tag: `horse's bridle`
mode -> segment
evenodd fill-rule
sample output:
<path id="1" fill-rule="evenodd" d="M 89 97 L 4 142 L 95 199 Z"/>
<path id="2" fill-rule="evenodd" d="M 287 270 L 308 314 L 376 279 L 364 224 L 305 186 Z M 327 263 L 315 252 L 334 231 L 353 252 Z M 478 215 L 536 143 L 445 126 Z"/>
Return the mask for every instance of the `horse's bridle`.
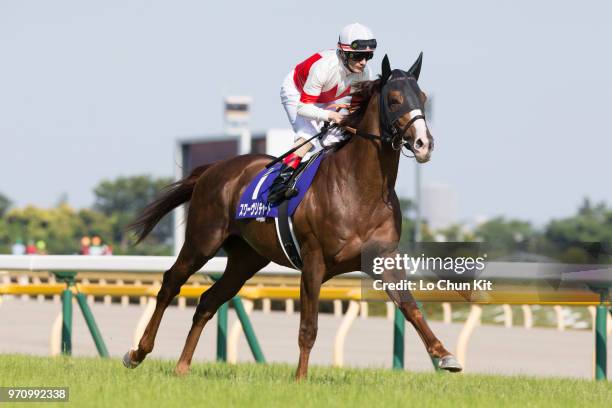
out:
<path id="1" fill-rule="evenodd" d="M 421 119 L 426 120 L 425 116 L 420 109 L 421 113 L 414 116 L 401 128 L 397 122 L 406 114 L 416 109 L 404 102 L 397 111 L 390 111 L 387 104 L 386 96 L 390 90 L 389 83 L 391 82 L 393 86 L 397 88 L 397 82 L 390 81 L 399 81 L 406 82 L 411 78 L 400 74 L 393 77 L 382 87 L 380 94 L 379 111 L 380 135 L 376 135 L 359 132 L 355 129 L 351 127 L 343 126 L 344 129 L 357 136 L 372 140 L 379 139 L 384 143 L 389 143 L 393 150 L 399 151 L 404 147 L 414 154 L 415 153 L 408 140 L 404 140 L 404 136 L 409 129 L 416 121 Z"/>
<path id="2" fill-rule="evenodd" d="M 420 106 L 408 96 L 410 93 L 410 81 L 417 81 L 414 77 L 410 76 L 405 72 L 401 70 L 393 70 L 387 81 L 386 80 L 380 92 L 379 109 L 380 132 L 382 141 L 390 143 L 394 150 L 400 150 L 404 146 L 414 154 L 414 150 L 410 144 L 404 137 L 409 128 L 419 119 L 425 120 L 425 117 Z M 388 94 L 394 90 L 400 92 L 404 97 L 398 109 L 391 111 L 388 105 Z M 399 120 L 407 114 L 417 109 L 421 112 L 413 117 L 402 127 L 399 126 Z"/>
<path id="3" fill-rule="evenodd" d="M 408 130 L 414 123 L 417 120 L 421 119 L 425 120 L 424 114 L 419 114 L 410 119 L 406 125 L 402 128 L 398 127 L 397 124 L 399 118 L 390 124 L 390 131 L 391 137 L 383 138 L 381 131 L 381 140 L 384 142 L 389 142 L 394 150 L 400 150 L 403 146 L 409 150 L 414 154 L 415 154 L 413 149 L 408 140 L 404 140 L 404 136 Z"/>

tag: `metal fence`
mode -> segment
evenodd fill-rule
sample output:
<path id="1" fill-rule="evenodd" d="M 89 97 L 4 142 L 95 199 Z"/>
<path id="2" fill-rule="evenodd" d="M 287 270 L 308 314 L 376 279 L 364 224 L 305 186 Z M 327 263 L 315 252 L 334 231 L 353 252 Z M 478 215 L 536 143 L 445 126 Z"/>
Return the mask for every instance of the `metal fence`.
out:
<path id="1" fill-rule="evenodd" d="M 71 354 L 72 318 L 72 299 L 75 298 L 83 314 L 100 355 L 108 356 L 107 349 L 87 302 L 99 295 L 110 302 L 111 296 L 120 297 L 122 304 L 133 298 L 140 299 L 140 303 L 146 306 L 134 333 L 134 342 L 138 341 L 154 309 L 159 282 L 144 284 L 137 280 L 127 283 L 115 276 L 115 283 L 107 283 L 103 277 L 96 283 L 89 283 L 87 278 L 76 281 L 77 270 L 84 277 L 90 275 L 106 276 L 112 273 L 128 273 L 134 276 L 164 272 L 174 263 L 174 257 L 115 256 L 111 257 L 73 256 L 0 256 L 0 270 L 14 271 L 19 274 L 44 271 L 52 273 L 50 281 L 43 283 L 34 281 L 12 283 L 10 279 L 0 284 L 0 295 L 29 295 L 62 297 L 62 313 L 56 320 L 51 338 L 52 349 L 67 354 Z M 511 304 L 521 305 L 525 328 L 531 327 L 532 321 L 530 305 L 554 305 L 558 320 L 558 329 L 563 330 L 561 305 L 587 306 L 594 322 L 595 345 L 594 378 L 606 379 L 607 344 L 608 322 L 609 301 L 604 290 L 599 293 L 586 291 L 574 293 L 574 301 L 542 301 L 541 297 L 517 297 L 510 291 L 472 304 L 469 315 L 459 336 L 456 355 L 465 366 L 468 343 L 481 319 L 482 311 L 481 304 L 502 305 L 506 327 L 513 325 Z M 266 362 L 249 317 L 254 300 L 262 300 L 269 310 L 269 300 L 285 300 L 287 310 L 293 310 L 293 301 L 299 298 L 299 284 L 285 282 L 282 286 L 246 285 L 231 302 L 241 325 L 228 332 L 228 303 L 222 306 L 217 313 L 217 359 L 223 361 L 235 361 L 236 345 L 241 329 L 244 333 L 256 362 Z M 334 342 L 333 361 L 336 366 L 343 365 L 344 343 L 351 325 L 358 315 L 367 316 L 368 303 L 363 301 L 358 280 L 362 273 L 354 272 L 337 281 L 336 286 L 322 288 L 321 299 L 334 301 L 334 314 L 342 314 L 341 300 L 348 301 L 348 307 L 338 328 Z M 490 274 L 500 278 L 519 281 L 544 279 L 541 273 L 534 273 L 535 264 L 517 263 L 490 263 Z M 405 321 L 399 310 L 387 301 L 387 318 L 394 321 L 393 368 L 403 368 L 404 362 L 403 342 Z M 257 274 L 261 276 L 291 278 L 295 281 L 299 275 L 297 271 L 275 264 L 271 264 Z M 179 305 L 184 307 L 186 299 L 199 297 L 210 285 L 197 283 L 183 287 L 179 295 Z M 227 258 L 212 258 L 200 272 L 214 280 L 223 272 Z M 424 301 L 430 298 L 440 299 L 444 294 L 433 292 L 415 293 L 416 298 Z M 451 321 L 452 302 L 443 302 L 444 321 Z"/>

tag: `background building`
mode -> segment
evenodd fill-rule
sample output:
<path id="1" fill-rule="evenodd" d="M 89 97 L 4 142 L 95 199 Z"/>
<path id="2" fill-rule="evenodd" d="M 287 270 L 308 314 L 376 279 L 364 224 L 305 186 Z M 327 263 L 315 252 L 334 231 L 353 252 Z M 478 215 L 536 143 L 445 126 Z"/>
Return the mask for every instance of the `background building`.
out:
<path id="1" fill-rule="evenodd" d="M 452 224 L 456 222 L 456 210 L 457 204 L 456 195 L 454 191 L 450 186 L 442 184 L 427 184 L 422 187 L 421 194 L 421 200 L 422 216 L 428 223 L 431 229 L 435 230 L 448 227 Z"/>
<path id="2" fill-rule="evenodd" d="M 196 136 L 182 139 L 177 142 L 175 154 L 175 168 L 174 175 L 176 180 L 180 180 L 189 174 L 196 167 L 209 163 L 243 154 L 254 153 L 268 154 L 274 156 L 280 155 L 292 147 L 293 141 L 293 133 L 291 129 L 270 129 L 265 132 L 258 132 L 252 133 L 249 128 L 250 122 L 250 106 L 253 99 L 247 96 L 232 96 L 225 99 L 225 129 L 224 133 Z M 185 215 L 185 206 L 181 206 L 174 211 L 174 250 L 177 255 L 184 241 Z"/>

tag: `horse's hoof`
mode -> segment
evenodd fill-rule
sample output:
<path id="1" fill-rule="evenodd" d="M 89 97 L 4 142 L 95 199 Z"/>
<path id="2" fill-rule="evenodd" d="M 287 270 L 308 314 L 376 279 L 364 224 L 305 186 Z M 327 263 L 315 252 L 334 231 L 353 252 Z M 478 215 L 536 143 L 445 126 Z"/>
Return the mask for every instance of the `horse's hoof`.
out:
<path id="1" fill-rule="evenodd" d="M 177 366 L 174 371 L 175 375 L 179 377 L 183 377 L 187 375 L 188 375 L 190 370 L 188 366 Z"/>
<path id="2" fill-rule="evenodd" d="M 129 350 L 123 357 L 122 361 L 124 366 L 127 368 L 132 369 L 136 368 L 140 363 L 141 362 L 135 362 L 131 359 L 130 355 L 132 351 L 136 351 L 134 350 Z"/>
<path id="3" fill-rule="evenodd" d="M 455 357 L 451 354 L 450 354 L 440 358 L 439 363 L 439 368 L 450 372 L 459 372 L 463 370 L 462 366 L 459 363 Z"/>

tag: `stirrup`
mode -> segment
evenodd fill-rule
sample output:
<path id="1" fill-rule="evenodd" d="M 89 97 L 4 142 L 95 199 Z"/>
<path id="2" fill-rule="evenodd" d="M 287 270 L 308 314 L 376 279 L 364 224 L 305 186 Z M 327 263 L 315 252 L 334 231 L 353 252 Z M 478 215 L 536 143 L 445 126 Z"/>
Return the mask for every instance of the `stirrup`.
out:
<path id="1" fill-rule="evenodd" d="M 288 187 L 285 191 L 285 199 L 289 199 L 295 196 L 299 193 L 298 189 L 293 186 L 292 187 Z"/>
<path id="2" fill-rule="evenodd" d="M 278 205 L 287 198 L 286 194 L 290 187 L 287 184 L 287 182 L 283 182 L 279 180 L 277 183 L 272 185 L 267 200 L 269 205 L 274 206 Z"/>

